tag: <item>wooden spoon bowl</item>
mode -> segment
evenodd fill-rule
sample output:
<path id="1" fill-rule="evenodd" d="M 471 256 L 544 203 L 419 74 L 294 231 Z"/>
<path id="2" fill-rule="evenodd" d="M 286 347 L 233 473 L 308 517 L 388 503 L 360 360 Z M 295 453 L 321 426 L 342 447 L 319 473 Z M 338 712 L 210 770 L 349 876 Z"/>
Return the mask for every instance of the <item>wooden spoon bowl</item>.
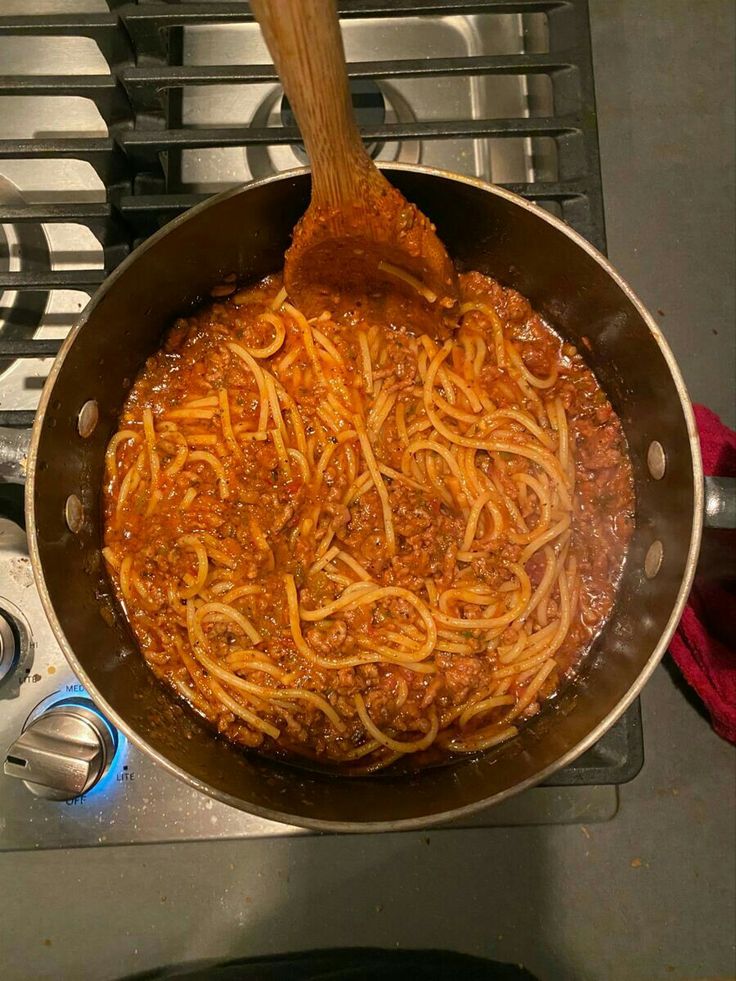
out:
<path id="1" fill-rule="evenodd" d="M 401 297 L 401 315 L 413 328 L 444 334 L 448 314 L 457 303 L 457 279 L 453 264 L 429 219 L 385 179 L 366 152 L 355 121 L 350 96 L 341 34 L 334 0 L 251 0 L 251 9 L 258 20 L 300 128 L 312 169 L 312 193 L 310 207 L 295 228 L 292 244 L 286 255 L 284 277 L 290 297 L 310 317 L 326 309 L 358 303 L 358 298 L 391 306 L 391 297 Z"/>

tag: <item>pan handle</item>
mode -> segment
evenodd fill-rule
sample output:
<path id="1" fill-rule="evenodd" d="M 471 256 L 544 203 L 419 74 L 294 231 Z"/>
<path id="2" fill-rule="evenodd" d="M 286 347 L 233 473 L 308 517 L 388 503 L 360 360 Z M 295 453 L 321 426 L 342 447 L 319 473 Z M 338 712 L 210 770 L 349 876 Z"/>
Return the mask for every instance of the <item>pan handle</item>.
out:
<path id="1" fill-rule="evenodd" d="M 736 478 L 707 476 L 704 478 L 705 492 L 704 527 L 709 528 L 715 528 L 736 529 Z"/>
<path id="2" fill-rule="evenodd" d="M 31 430 L 0 427 L 0 483 L 17 483 L 24 484 L 26 480 L 26 468 L 31 436 Z"/>

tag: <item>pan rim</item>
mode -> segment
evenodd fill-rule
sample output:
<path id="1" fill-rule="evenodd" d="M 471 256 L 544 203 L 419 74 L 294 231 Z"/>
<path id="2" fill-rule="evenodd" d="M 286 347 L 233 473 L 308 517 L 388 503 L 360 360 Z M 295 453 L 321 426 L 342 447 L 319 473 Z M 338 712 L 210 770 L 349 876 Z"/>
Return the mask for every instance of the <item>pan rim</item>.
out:
<path id="1" fill-rule="evenodd" d="M 102 712 L 138 748 L 166 770 L 196 790 L 237 809 L 274 822 L 322 832 L 366 833 L 420 830 L 467 817 L 539 784 L 585 752 L 612 726 L 638 696 L 659 663 L 678 624 L 691 589 L 701 543 L 704 507 L 704 484 L 699 440 L 692 406 L 682 374 L 666 339 L 641 300 L 601 252 L 572 228 L 537 205 L 508 190 L 479 179 L 421 165 L 391 163 L 380 169 L 418 173 L 474 187 L 502 198 L 545 221 L 589 255 L 615 283 L 643 319 L 660 350 L 674 382 L 687 428 L 693 468 L 693 502 L 691 532 L 684 573 L 667 623 L 656 646 L 629 689 L 598 724 L 565 753 L 532 776 L 489 797 L 450 810 L 414 817 L 370 822 L 325 820 L 292 815 L 250 804 L 206 784 L 150 746 L 98 693 L 65 637 L 47 589 L 38 545 L 34 503 L 36 465 L 41 434 L 56 380 L 66 358 L 93 311 L 121 277 L 166 235 L 203 211 L 251 189 L 309 174 L 309 168 L 298 168 L 232 188 L 206 199 L 162 227 L 137 248 L 108 276 L 89 301 L 66 338 L 50 370 L 35 416 L 28 455 L 25 506 L 29 555 L 43 609 L 64 656 Z"/>

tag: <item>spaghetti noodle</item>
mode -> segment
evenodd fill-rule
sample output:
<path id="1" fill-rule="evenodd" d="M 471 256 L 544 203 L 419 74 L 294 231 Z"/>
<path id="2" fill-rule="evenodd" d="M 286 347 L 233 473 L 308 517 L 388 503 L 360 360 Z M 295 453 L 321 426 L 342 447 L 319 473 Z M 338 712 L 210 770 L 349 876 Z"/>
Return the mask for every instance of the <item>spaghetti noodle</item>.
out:
<path id="1" fill-rule="evenodd" d="M 458 333 L 441 347 L 429 338 L 330 308 L 310 322 L 290 303 L 278 277 L 224 297 L 174 327 L 163 350 L 150 360 L 132 390 L 106 455 L 104 559 L 149 668 L 227 738 L 241 745 L 340 765 L 345 772 L 371 773 L 404 758 L 419 766 L 449 754 L 474 753 L 510 740 L 574 669 L 610 611 L 633 522 L 633 480 L 620 422 L 575 348 L 562 343 L 522 297 L 475 272 L 462 277 Z"/>

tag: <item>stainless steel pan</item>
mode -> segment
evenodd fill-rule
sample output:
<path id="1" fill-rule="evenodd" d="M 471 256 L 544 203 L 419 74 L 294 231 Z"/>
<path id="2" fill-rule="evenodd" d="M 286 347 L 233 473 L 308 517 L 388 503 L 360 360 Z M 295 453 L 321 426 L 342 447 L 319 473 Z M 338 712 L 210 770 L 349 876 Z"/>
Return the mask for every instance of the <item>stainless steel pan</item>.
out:
<path id="1" fill-rule="evenodd" d="M 281 267 L 291 229 L 309 201 L 308 172 L 292 172 L 216 196 L 174 221 L 136 250 L 107 280 L 88 305 L 55 362 L 42 397 L 27 457 L 27 524 L 30 554 L 44 607 L 66 657 L 100 709 L 142 750 L 201 792 L 266 818 L 327 830 L 382 830 L 425 826 L 476 810 L 535 784 L 591 746 L 635 698 L 658 663 L 677 624 L 693 578 L 704 512 L 704 484 L 692 411 L 679 370 L 655 322 L 605 259 L 568 227 L 521 198 L 480 182 L 414 166 L 385 168 L 390 179 L 433 220 L 459 266 L 482 271 L 519 290 L 572 343 L 586 342 L 586 355 L 623 422 L 633 458 L 637 500 L 637 522 L 615 611 L 576 680 L 512 742 L 481 757 L 411 775 L 386 775 L 360 779 L 338 778 L 250 756 L 217 738 L 194 715 L 177 704 L 148 671 L 113 596 L 101 557 L 100 491 L 105 447 L 132 382 L 172 321 L 229 272 L 251 282 Z"/>

